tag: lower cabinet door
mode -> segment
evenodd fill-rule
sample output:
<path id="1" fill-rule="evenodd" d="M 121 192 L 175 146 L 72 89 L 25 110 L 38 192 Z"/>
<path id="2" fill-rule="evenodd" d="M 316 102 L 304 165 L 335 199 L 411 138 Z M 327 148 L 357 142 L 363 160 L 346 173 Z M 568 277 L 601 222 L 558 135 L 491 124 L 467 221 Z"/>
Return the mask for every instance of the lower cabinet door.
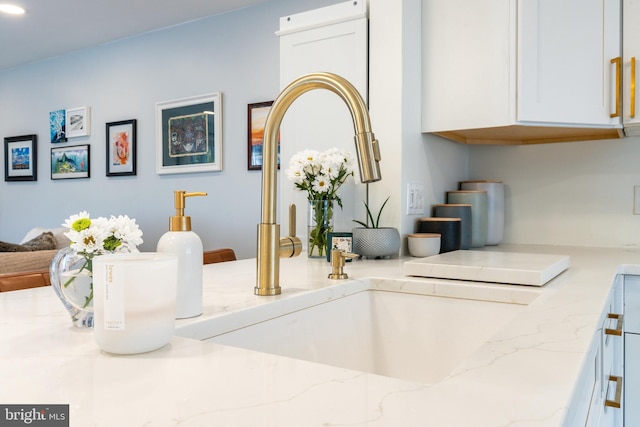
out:
<path id="1" fill-rule="evenodd" d="M 640 334 L 625 333 L 624 393 L 623 398 L 625 399 L 624 410 L 624 425 L 628 427 L 640 426 L 640 405 L 638 405 L 638 399 L 640 395 Z"/>

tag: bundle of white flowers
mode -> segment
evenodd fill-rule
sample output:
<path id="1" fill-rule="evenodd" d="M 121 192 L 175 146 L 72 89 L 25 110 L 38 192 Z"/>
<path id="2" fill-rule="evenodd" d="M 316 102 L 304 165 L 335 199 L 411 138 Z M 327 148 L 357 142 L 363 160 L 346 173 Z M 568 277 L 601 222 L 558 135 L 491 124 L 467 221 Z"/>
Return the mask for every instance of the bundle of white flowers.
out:
<path id="1" fill-rule="evenodd" d="M 91 219 L 88 212 L 84 211 L 67 218 L 62 226 L 70 230 L 63 234 L 71 241 L 71 249 L 77 254 L 84 258 L 83 265 L 62 285 L 66 288 L 79 276 L 85 275 L 92 276 L 92 262 L 94 257 L 108 253 L 125 252 L 137 252 L 137 246 L 142 243 L 142 232 L 136 223 L 135 219 L 130 219 L 127 215 L 107 218 L 102 217 Z M 91 281 L 90 294 L 85 297 L 83 308 L 89 307 L 93 299 L 93 285 Z"/>
<path id="2" fill-rule="evenodd" d="M 323 152 L 312 150 L 304 150 L 295 154 L 290 160 L 286 174 L 299 191 L 307 191 L 307 198 L 310 202 L 309 244 L 308 249 L 309 256 L 323 256 L 327 241 L 327 234 L 332 231 L 333 205 L 334 200 L 342 209 L 342 201 L 338 194 L 339 189 L 349 177 L 354 175 L 354 161 L 349 152 L 333 148 Z"/>

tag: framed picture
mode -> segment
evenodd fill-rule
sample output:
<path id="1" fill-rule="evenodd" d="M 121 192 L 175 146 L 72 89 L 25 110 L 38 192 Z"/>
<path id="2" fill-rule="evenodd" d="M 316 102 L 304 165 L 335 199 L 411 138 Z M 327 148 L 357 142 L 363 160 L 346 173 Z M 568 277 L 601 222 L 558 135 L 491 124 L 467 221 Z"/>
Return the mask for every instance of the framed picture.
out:
<path id="1" fill-rule="evenodd" d="M 353 234 L 350 232 L 330 232 L 327 236 L 327 261 L 331 262 L 331 251 L 334 249 L 339 249 L 343 250 L 348 253 L 353 252 Z M 349 262 L 352 260 L 348 257 L 345 261 Z"/>
<path id="2" fill-rule="evenodd" d="M 83 145 L 60 147 L 55 147 L 51 148 L 51 180 L 65 179 L 90 178 L 90 145 Z"/>
<path id="3" fill-rule="evenodd" d="M 163 174 L 205 172 L 222 170 L 222 93 L 212 93 L 204 95 L 156 103 L 156 173 Z"/>
<path id="4" fill-rule="evenodd" d="M 106 123 L 106 176 L 119 176 L 136 175 L 136 160 L 137 152 L 136 145 L 137 121 L 133 119 L 129 120 Z"/>
<path id="5" fill-rule="evenodd" d="M 66 110 L 65 115 L 65 129 L 67 138 L 83 136 L 89 136 L 91 123 L 90 120 L 90 107 L 80 107 Z"/>
<path id="6" fill-rule="evenodd" d="M 64 109 L 60 110 L 49 112 L 50 134 L 50 143 L 59 143 L 67 141 L 65 119 L 66 121 L 66 113 Z"/>
<path id="7" fill-rule="evenodd" d="M 37 135 L 23 135 L 25 136 L 10 137 L 4 138 L 5 168 L 5 181 L 37 181 Z"/>
<path id="8" fill-rule="evenodd" d="M 264 136 L 264 127 L 267 116 L 274 101 L 272 101 L 248 104 L 248 170 L 262 170 L 262 151 Z M 278 168 L 280 168 L 280 140 L 278 140 Z"/>

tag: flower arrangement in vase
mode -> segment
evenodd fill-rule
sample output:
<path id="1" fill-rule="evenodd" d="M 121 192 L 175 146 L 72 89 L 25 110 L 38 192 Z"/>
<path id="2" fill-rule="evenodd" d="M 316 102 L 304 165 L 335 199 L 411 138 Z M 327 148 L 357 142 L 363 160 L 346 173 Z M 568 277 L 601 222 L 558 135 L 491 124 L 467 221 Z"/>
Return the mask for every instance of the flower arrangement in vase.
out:
<path id="1" fill-rule="evenodd" d="M 82 327 L 91 327 L 93 323 L 93 259 L 97 256 L 110 253 L 137 251 L 137 246 L 142 243 L 142 233 L 135 221 L 127 216 L 122 216 L 106 218 L 102 217 L 91 219 L 87 212 L 83 211 L 65 220 L 63 227 L 70 229 L 64 235 L 71 240 L 70 246 L 59 251 L 53 259 L 50 268 L 50 276 L 52 286 L 71 316 L 75 326 Z"/>
<path id="2" fill-rule="evenodd" d="M 342 209 L 342 201 L 338 194 L 339 189 L 354 172 L 354 161 L 349 152 L 333 148 L 323 152 L 312 150 L 304 150 L 292 156 L 286 174 L 298 190 L 307 192 L 307 198 L 309 202 L 308 233 L 308 257 L 323 257 L 327 242 L 327 234 L 333 230 L 333 206 L 335 201 Z"/>

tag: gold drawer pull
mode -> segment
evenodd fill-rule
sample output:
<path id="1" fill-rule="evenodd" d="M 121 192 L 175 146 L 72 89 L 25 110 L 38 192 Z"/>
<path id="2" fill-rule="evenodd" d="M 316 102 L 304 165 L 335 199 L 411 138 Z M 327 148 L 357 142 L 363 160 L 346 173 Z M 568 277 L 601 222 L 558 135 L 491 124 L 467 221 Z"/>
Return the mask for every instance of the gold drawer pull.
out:
<path id="1" fill-rule="evenodd" d="M 625 317 L 621 314 L 608 313 L 607 318 L 612 319 L 617 319 L 616 326 L 615 330 L 610 328 L 605 328 L 605 334 L 608 335 L 622 336 L 623 322 L 623 317 Z"/>
<path id="2" fill-rule="evenodd" d="M 633 118 L 635 117 L 635 96 L 636 88 L 635 90 L 636 68 L 636 58 L 631 56 L 630 64 L 631 68 L 630 73 L 631 71 L 630 88 L 630 117 Z"/>
<path id="3" fill-rule="evenodd" d="M 606 399 L 605 402 L 605 406 L 610 407 L 617 408 L 621 408 L 621 404 L 622 382 L 623 378 L 619 376 L 609 376 L 609 382 L 615 381 L 616 385 L 615 396 L 614 400 L 610 400 Z"/>
<path id="4" fill-rule="evenodd" d="M 615 108 L 615 112 L 610 114 L 610 118 L 618 117 L 620 116 L 621 104 L 621 96 L 620 98 L 621 90 L 621 75 L 622 57 L 615 57 L 617 58 L 611 59 L 610 63 L 615 65 Z"/>

